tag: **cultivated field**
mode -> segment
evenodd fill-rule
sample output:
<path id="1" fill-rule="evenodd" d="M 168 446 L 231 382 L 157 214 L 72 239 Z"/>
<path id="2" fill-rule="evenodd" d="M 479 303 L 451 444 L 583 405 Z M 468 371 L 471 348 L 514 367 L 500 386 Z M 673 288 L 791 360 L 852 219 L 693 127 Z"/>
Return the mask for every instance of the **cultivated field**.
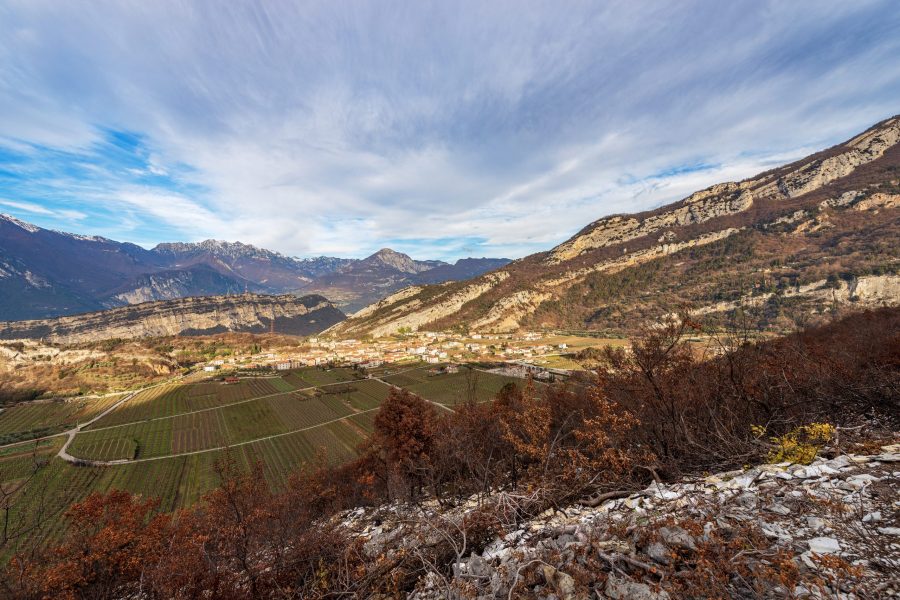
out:
<path id="1" fill-rule="evenodd" d="M 275 377 L 248 378 L 229 384 L 219 381 L 169 384 L 141 391 L 74 436 L 67 452 L 84 464 L 69 463 L 56 456 L 65 438 L 61 436 L 0 447 L 0 486 L 14 498 L 10 515 L 18 532 L 0 553 L 8 556 L 21 542 L 46 543 L 62 535 L 62 509 L 92 492 L 117 488 L 159 499 L 161 511 L 190 505 L 219 482 L 216 465 L 226 459 L 242 470 L 260 462 L 267 478 L 276 488 L 284 485 L 291 473 L 314 460 L 341 462 L 353 457 L 360 442 L 373 430 L 374 416 L 393 385 L 403 387 L 432 401 L 449 406 L 472 399 L 479 401 L 490 400 L 503 385 L 523 380 L 462 368 L 459 373 L 435 375 L 429 367 L 404 368 L 381 379 L 364 379 L 352 369 L 300 369 Z M 22 404 L 0 413 L 0 433 L 15 436 L 41 428 L 57 434 L 102 413 L 122 396 L 103 398 Z"/>
<path id="2" fill-rule="evenodd" d="M 80 422 L 86 421 L 98 414 L 122 398 L 122 395 L 112 395 L 98 398 L 82 398 L 32 401 L 19 404 L 0 411 L 0 444 L 13 442 L 51 434 L 74 426 Z"/>
<path id="3" fill-rule="evenodd" d="M 407 389 L 420 396 L 447 406 L 451 406 L 468 401 L 482 402 L 492 399 L 506 383 L 522 384 L 522 379 L 499 375 L 465 367 L 460 368 L 459 373 L 433 373 L 434 369 L 422 367 L 383 378 L 386 382 Z"/>

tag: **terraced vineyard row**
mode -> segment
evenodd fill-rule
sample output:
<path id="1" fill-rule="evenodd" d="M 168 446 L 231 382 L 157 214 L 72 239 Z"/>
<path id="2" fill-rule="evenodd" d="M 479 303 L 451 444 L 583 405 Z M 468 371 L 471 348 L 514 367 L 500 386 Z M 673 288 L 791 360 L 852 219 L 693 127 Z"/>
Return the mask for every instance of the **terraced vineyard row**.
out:
<path id="1" fill-rule="evenodd" d="M 27 477 L 42 464 L 49 460 L 56 452 L 62 444 L 62 438 L 53 438 L 35 442 L 27 442 L 0 449 L 0 485 Z"/>
<path id="2" fill-rule="evenodd" d="M 120 399 L 122 395 L 115 395 L 101 398 L 80 398 L 64 400 L 53 400 L 26 402 L 4 409 L 0 413 L 0 436 L 13 436 L 27 432 L 38 430 L 65 429 L 70 428 L 80 422 L 86 421 L 103 411 Z"/>
<path id="3" fill-rule="evenodd" d="M 279 389 L 274 384 L 275 379 L 242 379 L 239 383 L 227 384 L 220 382 L 206 382 L 194 384 L 174 384 L 153 389 L 142 392 L 93 425 L 90 429 L 97 429 L 110 426 L 164 417 L 169 417 L 190 412 L 210 409 L 263 396 L 279 393 Z"/>
<path id="4" fill-rule="evenodd" d="M 173 419 L 163 419 L 163 420 L 134 423 L 113 428 L 78 433 L 68 450 L 71 455 L 80 458 L 96 460 L 112 460 L 156 457 L 171 454 L 172 442 Z"/>
<path id="5" fill-rule="evenodd" d="M 358 373 L 352 369 L 344 368 L 325 369 L 317 368 L 307 368 L 291 372 L 283 378 L 297 388 L 327 385 L 343 382 L 353 381 L 358 378 Z"/>
<path id="6" fill-rule="evenodd" d="M 421 368 L 386 377 L 385 381 L 408 390 L 427 399 L 449 406 L 472 400 L 476 402 L 484 402 L 494 398 L 503 386 L 509 383 L 523 385 L 522 379 L 462 368 L 458 373 L 448 373 L 432 374 L 428 368 Z"/>
<path id="7" fill-rule="evenodd" d="M 179 414 L 172 417 L 84 431 L 78 434 L 69 449 L 70 454 L 79 458 L 94 460 L 141 459 L 193 452 L 242 443 L 265 437 L 316 426 L 352 415 L 357 412 L 376 408 L 387 394 L 387 387 L 377 382 L 353 383 L 353 391 L 345 394 L 306 395 L 298 392 L 285 393 L 195 413 Z M 164 394 L 157 401 L 167 403 L 168 399 Z"/>

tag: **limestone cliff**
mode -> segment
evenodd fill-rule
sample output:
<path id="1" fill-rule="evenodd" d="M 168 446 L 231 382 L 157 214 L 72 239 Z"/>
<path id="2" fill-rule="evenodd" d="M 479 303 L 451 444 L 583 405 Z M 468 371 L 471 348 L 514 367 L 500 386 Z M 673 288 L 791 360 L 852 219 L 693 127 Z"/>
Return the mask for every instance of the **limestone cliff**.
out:
<path id="1" fill-rule="evenodd" d="M 676 309 L 742 305 L 751 296 L 764 312 L 762 320 L 773 324 L 790 312 L 824 312 L 826 306 L 897 304 L 900 293 L 892 282 L 900 269 L 900 117 L 891 117 L 844 143 L 742 181 L 717 184 L 667 206 L 635 215 L 614 215 L 597 220 L 558 247 L 513 262 L 502 268 L 463 283 L 411 287 L 355 314 L 330 330 L 336 335 L 387 334 L 402 328 L 435 330 L 460 327 L 483 331 L 511 331 L 522 328 L 625 329 L 636 326 L 661 306 Z M 849 288 L 870 285 L 880 282 L 877 294 L 856 293 Z M 794 294 L 790 291 L 813 285 L 830 293 Z"/>
<path id="2" fill-rule="evenodd" d="M 197 335 L 228 332 L 264 332 L 272 330 L 282 334 L 305 335 L 317 333 L 344 319 L 344 315 L 324 297 L 315 295 L 299 297 L 289 295 L 273 296 L 250 294 L 231 296 L 196 297 L 145 303 L 96 312 L 50 319 L 12 322 L 0 322 L 0 339 L 38 339 L 58 343 L 78 343 L 117 338 L 122 339 L 179 335 Z"/>

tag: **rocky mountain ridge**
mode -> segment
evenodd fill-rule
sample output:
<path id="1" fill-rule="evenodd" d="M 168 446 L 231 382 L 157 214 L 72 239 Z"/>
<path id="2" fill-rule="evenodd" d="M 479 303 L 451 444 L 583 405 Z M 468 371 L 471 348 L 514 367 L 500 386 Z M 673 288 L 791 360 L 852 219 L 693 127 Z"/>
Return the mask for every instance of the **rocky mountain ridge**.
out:
<path id="1" fill-rule="evenodd" d="M 313 295 L 298 297 L 291 295 L 272 296 L 253 294 L 242 294 L 231 296 L 193 297 L 143 303 L 96 312 L 50 319 L 10 322 L 0 322 L 0 340 L 41 339 L 47 342 L 69 344 L 104 340 L 183 335 L 199 335 L 232 332 L 264 333 L 273 330 L 279 333 L 295 335 L 307 335 L 317 333 L 344 319 L 344 314 L 324 297 Z"/>
<path id="2" fill-rule="evenodd" d="M 352 312 L 379 301 L 396 290 L 423 283 L 458 281 L 469 279 L 510 263 L 509 259 L 474 258 L 460 259 L 454 265 L 438 261 L 416 261 L 404 254 L 388 249 L 383 249 L 368 258 L 348 264 L 335 272 L 322 275 L 300 288 L 303 293 L 319 293 L 331 299 L 341 308 Z"/>
<path id="3" fill-rule="evenodd" d="M 485 331 L 510 331 L 525 327 L 562 327 L 574 329 L 626 329 L 638 325 L 656 305 L 699 308 L 769 294 L 765 323 L 775 324 L 784 317 L 784 293 L 826 279 L 852 280 L 872 276 L 895 276 L 900 269 L 900 210 L 900 118 L 893 116 L 848 141 L 791 164 L 771 170 L 744 181 L 717 184 L 670 205 L 638 214 L 603 217 L 550 251 L 523 258 L 493 272 L 465 282 L 422 287 L 392 295 L 356 314 L 333 330 L 337 335 L 388 334 L 401 328 L 424 329 L 460 328 Z M 896 285 L 880 286 L 887 294 L 872 301 L 876 303 L 897 303 Z M 804 304 L 803 310 L 812 313 L 829 309 L 819 295 Z"/>
<path id="4" fill-rule="evenodd" d="M 345 259 L 326 256 L 300 259 L 239 242 L 211 240 L 195 243 L 162 243 L 150 250 L 96 236 L 85 236 L 47 230 L 6 215 L 0 215 L 0 318 L 12 320 L 39 318 L 97 310 L 141 302 L 172 299 L 191 296 L 232 294 L 244 292 L 309 294 L 332 288 L 339 292 L 339 299 L 365 296 L 365 303 L 376 300 L 397 288 L 412 283 L 419 274 L 441 267 L 431 279 L 445 281 L 479 274 L 499 263 L 492 258 L 479 271 L 477 259 L 460 269 L 439 261 L 415 261 L 406 255 L 387 249 L 365 259 Z M 324 279 L 333 273 L 351 276 L 337 286 Z M 365 277 L 352 277 L 355 272 L 365 272 Z"/>

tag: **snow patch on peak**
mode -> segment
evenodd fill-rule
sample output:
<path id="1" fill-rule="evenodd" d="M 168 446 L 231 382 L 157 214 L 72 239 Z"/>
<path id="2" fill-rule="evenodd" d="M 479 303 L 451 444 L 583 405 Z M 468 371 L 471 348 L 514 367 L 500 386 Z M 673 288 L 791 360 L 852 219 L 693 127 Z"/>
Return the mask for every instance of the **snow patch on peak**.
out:
<path id="1" fill-rule="evenodd" d="M 31 233 L 35 233 L 41 230 L 41 228 L 32 224 L 22 221 L 10 215 L 4 213 L 0 213 L 0 220 L 4 220 L 9 222 L 17 226 L 22 229 Z"/>
<path id="2" fill-rule="evenodd" d="M 55 231 L 55 232 L 70 238 L 81 241 L 94 242 L 105 242 L 112 241 L 107 238 L 101 236 L 76 234 L 67 232 L 59 231 Z"/>

